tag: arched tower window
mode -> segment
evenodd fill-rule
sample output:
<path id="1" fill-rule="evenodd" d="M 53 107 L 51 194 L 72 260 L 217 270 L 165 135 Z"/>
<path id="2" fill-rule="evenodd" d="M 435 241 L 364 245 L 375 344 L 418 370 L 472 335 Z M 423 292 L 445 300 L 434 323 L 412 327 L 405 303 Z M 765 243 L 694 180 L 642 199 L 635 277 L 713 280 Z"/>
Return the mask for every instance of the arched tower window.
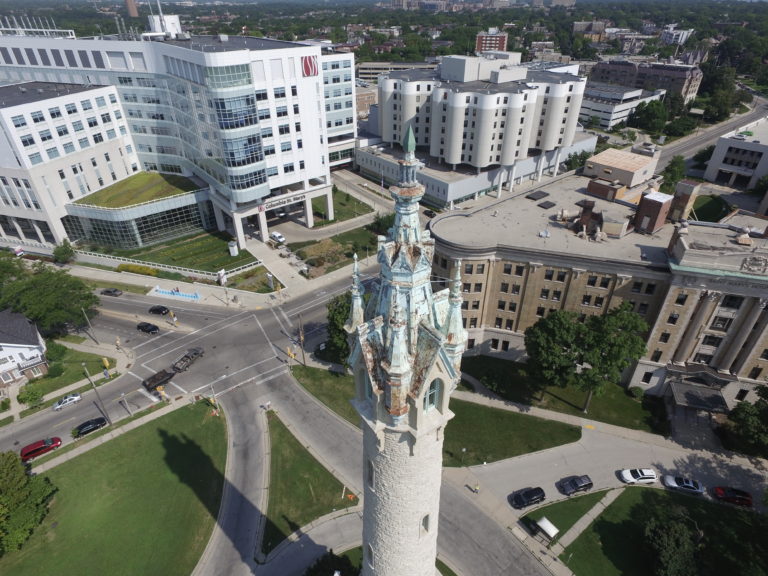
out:
<path id="1" fill-rule="evenodd" d="M 442 384 L 440 379 L 434 379 L 431 383 L 424 396 L 423 405 L 424 412 L 428 412 L 434 408 L 439 407 L 440 397 L 442 390 Z"/>

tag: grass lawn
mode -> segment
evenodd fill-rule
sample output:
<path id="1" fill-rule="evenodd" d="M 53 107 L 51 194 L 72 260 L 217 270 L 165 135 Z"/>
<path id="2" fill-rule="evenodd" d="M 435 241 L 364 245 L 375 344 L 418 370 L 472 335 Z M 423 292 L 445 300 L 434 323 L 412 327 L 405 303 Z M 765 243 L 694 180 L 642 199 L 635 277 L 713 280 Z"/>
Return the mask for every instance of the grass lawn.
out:
<path id="1" fill-rule="evenodd" d="M 52 363 L 55 364 L 61 364 L 64 368 L 64 372 L 59 376 L 52 378 L 45 376 L 39 379 L 33 381 L 36 388 L 40 389 L 44 395 L 51 393 L 73 383 L 86 380 L 82 364 L 84 361 L 91 376 L 94 381 L 102 379 L 102 372 L 104 368 L 101 356 L 94 354 L 79 351 L 68 348 L 62 360 Z M 115 358 L 108 357 L 110 368 L 112 371 L 116 364 Z"/>
<path id="2" fill-rule="evenodd" d="M 674 508 L 682 509 L 690 521 L 690 528 L 696 526 L 704 533 L 704 540 L 697 551 L 699 567 L 707 567 L 705 574 L 768 574 L 768 541 L 765 537 L 768 521 L 764 515 L 742 510 L 694 497 L 646 487 L 629 487 L 564 551 L 560 558 L 578 576 L 646 576 L 653 573 L 652 556 L 643 546 L 643 529 L 651 517 L 661 517 Z"/>
<path id="3" fill-rule="evenodd" d="M 25 409 L 20 412 L 20 418 L 24 418 L 39 411 L 49 408 L 60 398 L 66 394 L 60 394 L 62 395 L 55 396 L 37 405 Z M 114 378 L 117 378 L 121 374 L 113 371 L 110 378 L 97 378 L 92 374 L 92 379 L 95 386 L 98 387 L 105 383 L 110 381 Z M 82 394 L 93 390 L 93 386 L 89 383 L 68 392 L 69 393 L 76 392 Z"/>
<path id="4" fill-rule="evenodd" d="M 577 427 L 454 399 L 450 403 L 450 408 L 456 415 L 446 429 L 443 452 L 444 466 L 473 465 L 500 460 L 580 440 L 581 430 Z M 332 410 L 356 426 L 359 426 L 359 417 L 349 401 L 354 395 L 354 381 L 352 376 L 334 374 L 322 369 L 294 366 L 293 373 L 301 385 Z"/>
<path id="5" fill-rule="evenodd" d="M 269 499 L 262 546 L 263 553 L 267 554 L 292 533 L 309 522 L 335 510 L 357 505 L 358 498 L 342 497 L 343 485 L 320 464 L 311 455 L 296 439 L 280 420 L 274 411 L 268 411 L 271 453 L 270 470 Z"/>
<path id="6" fill-rule="evenodd" d="M 496 393 L 508 400 L 583 417 L 583 407 L 586 395 L 575 387 L 547 386 L 541 394 L 528 374 L 526 365 L 496 358 L 484 356 L 473 356 L 462 359 L 462 370 L 478 379 Z M 667 423 L 663 411 L 663 403 L 655 397 L 646 396 L 640 401 L 629 396 L 624 388 L 618 385 L 607 385 L 602 396 L 593 397 L 587 418 L 629 428 L 662 434 L 667 434 Z"/>
<path id="7" fill-rule="evenodd" d="M 88 339 L 85 337 L 74 334 L 67 334 L 67 335 L 57 338 L 57 340 L 73 343 L 80 344 Z"/>
<path id="8" fill-rule="evenodd" d="M 112 208 L 119 208 L 156 200 L 199 189 L 201 187 L 187 178 L 182 176 L 149 172 L 141 172 L 101 190 L 76 201 L 75 203 Z"/>
<path id="9" fill-rule="evenodd" d="M 604 490 L 597 492 L 592 492 L 574 496 L 566 500 L 560 501 L 538 509 L 522 517 L 521 520 L 526 523 L 530 520 L 538 520 L 546 516 L 559 530 L 558 536 L 565 534 L 582 516 L 596 505 L 605 495 L 608 491 Z"/>
<path id="10" fill-rule="evenodd" d="M 121 290 L 124 292 L 128 292 L 145 295 L 148 291 L 148 288 L 140 285 L 124 283 L 100 281 L 96 280 L 88 280 L 86 282 L 88 286 L 95 290 L 100 290 L 104 288 L 116 288 Z M 114 298 L 111 296 L 99 296 L 102 298 Z M 151 282 L 148 278 L 147 283 Z"/>
<path id="11" fill-rule="evenodd" d="M 51 505 L 50 513 L 23 549 L 0 558 L 0 573 L 17 576 L 107 574 L 111 576 L 187 576 L 192 572 L 209 538 L 216 521 L 224 480 L 223 476 L 227 447 L 224 417 L 212 416 L 209 408 L 202 403 L 177 410 L 57 467 L 47 473 L 58 490 Z"/>
<path id="12" fill-rule="evenodd" d="M 324 197 L 320 197 L 312 199 L 312 205 L 315 227 L 322 227 L 337 222 L 348 220 L 358 216 L 372 212 L 373 208 L 348 193 L 338 191 L 333 194 L 334 220 L 327 220 L 326 202 Z"/>
<path id="13" fill-rule="evenodd" d="M 227 287 L 237 289 L 250 291 L 260 293 L 270 293 L 274 291 L 269 285 L 267 277 L 268 270 L 262 266 L 260 266 L 237 275 L 227 277 Z M 272 279 L 276 289 L 279 281 Z"/>
<path id="14" fill-rule="evenodd" d="M 1 419 L 0 420 L 0 427 L 6 426 L 14 421 L 14 417 L 12 416 L 8 416 Z"/>
<path id="15" fill-rule="evenodd" d="M 452 399 L 449 408 L 456 414 L 446 428 L 443 450 L 443 465 L 447 467 L 464 465 L 468 466 L 501 460 L 577 441 L 581 438 L 581 431 L 579 427 L 552 421 L 463 401 Z"/>
<path id="16" fill-rule="evenodd" d="M 229 270 L 252 262 L 256 260 L 250 253 L 241 249 L 238 256 L 233 257 L 229 255 L 228 244 L 232 239 L 228 234 L 203 232 L 182 238 L 167 241 L 156 245 L 130 250 L 112 250 L 110 254 L 131 258 L 147 262 L 176 266 L 211 272 L 215 272 L 221 269 Z"/>
<path id="17" fill-rule="evenodd" d="M 341 374 L 322 369 L 295 365 L 292 369 L 293 376 L 305 389 L 333 411 L 356 427 L 360 426 L 360 417 L 349 401 L 354 397 L 354 380 L 351 375 Z"/>
<path id="18" fill-rule="evenodd" d="M 692 212 L 699 221 L 717 222 L 730 213 L 730 206 L 720 196 L 714 195 L 704 195 L 696 197 Z"/>

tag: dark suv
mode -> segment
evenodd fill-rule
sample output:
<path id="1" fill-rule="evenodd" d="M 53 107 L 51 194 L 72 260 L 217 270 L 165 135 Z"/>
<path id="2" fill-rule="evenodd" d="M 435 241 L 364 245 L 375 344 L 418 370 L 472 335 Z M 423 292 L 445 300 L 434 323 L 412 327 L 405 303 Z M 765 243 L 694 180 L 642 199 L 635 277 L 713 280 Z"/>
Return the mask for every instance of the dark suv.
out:
<path id="1" fill-rule="evenodd" d="M 509 497 L 512 507 L 520 509 L 541 502 L 545 500 L 545 491 L 540 487 L 533 488 L 529 488 L 518 491 Z"/>
<path id="2" fill-rule="evenodd" d="M 74 438 L 79 438 L 84 436 L 101 428 L 107 425 L 106 419 L 102 417 L 91 419 L 83 423 L 76 427 L 73 434 Z"/>
<path id="3" fill-rule="evenodd" d="M 560 482 L 560 488 L 563 494 L 567 496 L 570 496 L 575 493 L 584 491 L 588 491 L 592 489 L 593 483 L 588 475 L 581 476 L 574 476 L 566 478 Z"/>

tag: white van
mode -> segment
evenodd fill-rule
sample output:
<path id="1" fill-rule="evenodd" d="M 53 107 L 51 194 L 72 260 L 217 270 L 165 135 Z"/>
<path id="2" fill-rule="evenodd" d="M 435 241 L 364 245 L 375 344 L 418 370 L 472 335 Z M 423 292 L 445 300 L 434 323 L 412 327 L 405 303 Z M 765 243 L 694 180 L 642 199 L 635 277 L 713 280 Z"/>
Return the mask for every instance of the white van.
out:
<path id="1" fill-rule="evenodd" d="M 286 239 L 285 238 L 280 232 L 274 231 L 275 232 L 271 232 L 269 236 L 272 241 L 279 243 L 285 243 Z"/>
<path id="2" fill-rule="evenodd" d="M 545 517 L 539 519 L 534 521 L 535 534 L 540 534 L 548 541 L 553 541 L 560 531 Z"/>

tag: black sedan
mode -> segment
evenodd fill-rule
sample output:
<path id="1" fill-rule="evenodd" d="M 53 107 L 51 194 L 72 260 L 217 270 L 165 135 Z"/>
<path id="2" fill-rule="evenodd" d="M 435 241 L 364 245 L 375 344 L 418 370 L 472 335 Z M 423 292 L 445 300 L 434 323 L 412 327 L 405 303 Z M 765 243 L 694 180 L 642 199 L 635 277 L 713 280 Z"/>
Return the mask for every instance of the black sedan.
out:
<path id="1" fill-rule="evenodd" d="M 142 322 L 137 325 L 137 330 L 144 332 L 148 334 L 155 334 L 159 333 L 159 326 L 146 322 Z"/>
<path id="2" fill-rule="evenodd" d="M 75 428 L 72 435 L 76 438 L 79 438 L 102 428 L 107 425 L 106 419 L 102 417 L 98 417 L 84 422 Z"/>
<path id="3" fill-rule="evenodd" d="M 113 296 L 119 296 L 123 294 L 123 291 L 119 289 L 115 288 L 106 288 L 102 290 L 101 290 L 100 294 L 102 295 Z"/>
<path id="4" fill-rule="evenodd" d="M 166 307 L 161 305 L 155 305 L 157 306 L 153 306 L 149 309 L 149 313 L 153 314 L 162 315 L 166 315 L 170 312 L 169 308 Z"/>
<path id="5" fill-rule="evenodd" d="M 529 488 L 521 490 L 509 496 L 510 503 L 515 508 L 520 509 L 541 502 L 545 500 L 545 491 L 540 487 L 536 487 L 534 488 Z"/>

